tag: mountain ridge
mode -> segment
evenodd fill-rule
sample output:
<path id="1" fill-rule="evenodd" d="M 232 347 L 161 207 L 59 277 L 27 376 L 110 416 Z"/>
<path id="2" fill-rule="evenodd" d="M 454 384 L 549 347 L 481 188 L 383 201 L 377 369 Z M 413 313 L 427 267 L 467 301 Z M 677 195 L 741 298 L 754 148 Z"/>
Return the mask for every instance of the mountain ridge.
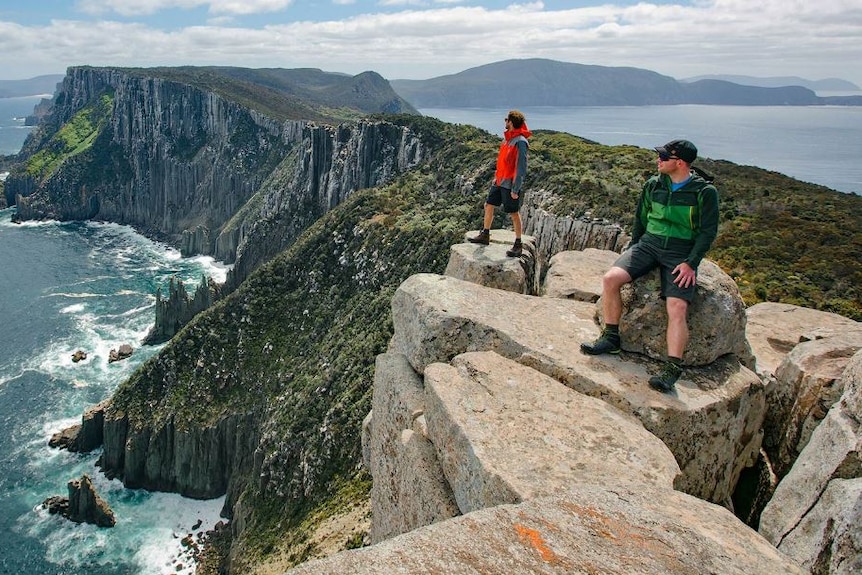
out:
<path id="1" fill-rule="evenodd" d="M 424 80 L 390 80 L 390 84 L 397 93 L 417 108 L 565 106 L 618 106 L 697 104 L 720 105 L 862 105 L 862 96 L 847 96 L 819 97 L 810 89 L 799 86 L 770 87 L 745 86 L 721 80 L 706 79 L 693 82 L 683 82 L 650 70 L 631 67 L 612 67 L 571 63 L 539 58 L 506 60 L 468 69 L 458 73 Z"/>

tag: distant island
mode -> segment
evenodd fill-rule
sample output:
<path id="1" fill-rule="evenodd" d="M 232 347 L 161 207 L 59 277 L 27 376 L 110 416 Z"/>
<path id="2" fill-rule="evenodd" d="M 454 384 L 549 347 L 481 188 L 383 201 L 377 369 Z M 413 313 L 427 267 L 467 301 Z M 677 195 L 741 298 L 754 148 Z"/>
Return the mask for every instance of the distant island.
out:
<path id="1" fill-rule="evenodd" d="M 22 97 L 48 94 L 53 95 L 56 89 L 57 84 L 63 80 L 64 74 L 53 74 L 51 75 L 42 75 L 27 79 L 15 80 L 0 80 L 0 98 Z"/>
<path id="2" fill-rule="evenodd" d="M 794 76 L 759 77 L 743 75 L 702 75 L 688 78 L 680 79 L 681 82 L 689 83 L 704 80 L 720 80 L 742 85 L 772 88 L 791 86 L 801 86 L 817 92 L 862 92 L 862 88 L 855 84 L 846 80 L 837 78 L 828 78 L 820 80 L 810 80 Z"/>
<path id="3" fill-rule="evenodd" d="M 628 106 L 688 104 L 765 106 L 862 105 L 862 96 L 840 96 L 820 97 L 812 89 L 797 85 L 768 87 L 739 84 L 725 80 L 708 78 L 691 81 L 680 81 L 653 71 L 631 67 L 611 67 L 570 63 L 544 59 L 516 59 L 493 63 L 469 69 L 456 74 L 437 77 L 426 80 L 389 80 L 396 92 L 415 107 L 422 108 L 563 106 Z"/>

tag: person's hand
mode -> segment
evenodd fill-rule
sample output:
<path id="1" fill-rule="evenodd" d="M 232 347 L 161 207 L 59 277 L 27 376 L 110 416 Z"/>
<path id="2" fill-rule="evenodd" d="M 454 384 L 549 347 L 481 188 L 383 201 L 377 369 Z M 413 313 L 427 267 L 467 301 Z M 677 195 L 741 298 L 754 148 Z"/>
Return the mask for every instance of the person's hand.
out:
<path id="1" fill-rule="evenodd" d="M 683 289 L 696 284 L 696 274 L 694 269 L 686 262 L 682 262 L 673 269 L 672 274 L 676 276 L 674 283 Z"/>
<path id="2" fill-rule="evenodd" d="M 512 199 L 517 200 L 519 196 L 519 192 L 512 190 L 510 193 Z"/>

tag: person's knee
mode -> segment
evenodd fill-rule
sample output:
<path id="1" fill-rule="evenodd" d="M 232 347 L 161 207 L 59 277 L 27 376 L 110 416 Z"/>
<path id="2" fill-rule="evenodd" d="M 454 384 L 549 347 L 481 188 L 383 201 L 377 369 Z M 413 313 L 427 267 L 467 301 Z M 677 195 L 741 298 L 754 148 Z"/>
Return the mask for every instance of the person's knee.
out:
<path id="1" fill-rule="evenodd" d="M 618 290 L 623 285 L 631 281 L 631 277 L 626 271 L 621 268 L 616 267 L 612 267 L 603 275 L 603 290 Z"/>
<path id="2" fill-rule="evenodd" d="M 668 297 L 666 301 L 666 307 L 669 319 L 672 320 L 685 320 L 687 315 L 688 303 L 686 300 L 680 298 Z"/>

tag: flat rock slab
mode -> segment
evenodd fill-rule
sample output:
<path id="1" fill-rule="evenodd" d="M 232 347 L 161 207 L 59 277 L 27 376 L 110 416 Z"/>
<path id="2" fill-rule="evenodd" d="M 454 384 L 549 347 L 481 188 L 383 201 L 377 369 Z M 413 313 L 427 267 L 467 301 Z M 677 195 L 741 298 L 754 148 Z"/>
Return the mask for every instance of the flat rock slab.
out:
<path id="1" fill-rule="evenodd" d="M 633 489 L 577 484 L 557 496 L 485 509 L 416 530 L 373 546 L 346 552 L 304 564 L 287 572 L 293 575 L 321 575 L 349 573 L 355 575 L 405 574 L 452 575 L 512 575 L 516 574 L 575 575 L 689 575 L 695 573 L 718 575 L 739 575 L 764 574 L 801 575 L 803 571 L 725 509 L 678 492 L 649 486 Z"/>
<path id="2" fill-rule="evenodd" d="M 451 245 L 450 256 L 444 275 L 498 289 L 531 295 L 539 294 L 539 278 L 544 264 L 537 252 L 535 240 L 532 236 L 522 235 L 522 255 L 518 257 L 509 257 L 506 252 L 512 247 L 515 238 L 514 232 L 507 230 L 491 230 L 489 245 L 470 243 L 468 239 L 478 234 L 479 230 L 465 233 L 465 243 Z"/>
<path id="3" fill-rule="evenodd" d="M 598 337 L 593 304 L 559 299 L 533 297 L 493 290 L 445 276 L 418 274 L 403 282 L 392 299 L 395 332 L 390 349 L 404 354 L 418 373 L 432 363 L 446 363 L 459 354 L 470 351 L 491 351 L 533 368 L 582 393 L 600 399 L 641 420 L 645 428 L 667 443 L 684 473 L 676 488 L 706 500 L 727 503 L 742 469 L 752 464 L 758 455 L 765 404 L 763 385 L 757 376 L 731 358 L 723 358 L 706 368 L 686 369 L 675 393 L 668 396 L 651 390 L 646 384 L 651 372 L 657 372 L 659 364 L 636 354 L 625 354 L 621 357 L 582 355 L 578 344 Z"/>
<path id="4" fill-rule="evenodd" d="M 659 439 L 647 431 L 638 420 L 621 412 L 602 401 L 579 393 L 549 377 L 491 352 L 473 352 L 456 357 L 450 365 L 439 363 L 425 369 L 426 419 L 429 438 L 436 448 L 437 457 L 462 513 L 557 493 L 577 483 L 656 485 L 671 489 L 680 471 L 672 453 Z"/>
<path id="5" fill-rule="evenodd" d="M 766 302 L 753 305 L 747 309 L 746 336 L 756 358 L 758 372 L 774 373 L 785 357 L 798 343 L 827 335 L 851 332 L 862 332 L 862 323 L 850 319 L 833 313 L 820 311 L 788 304 Z"/>
<path id="6" fill-rule="evenodd" d="M 560 252 L 551 257 L 544 284 L 543 295 L 549 297 L 568 299 L 589 302 L 597 302 L 601 296 L 603 288 L 602 283 L 603 276 L 621 254 L 611 251 L 588 248 L 582 251 L 568 251 Z"/>

